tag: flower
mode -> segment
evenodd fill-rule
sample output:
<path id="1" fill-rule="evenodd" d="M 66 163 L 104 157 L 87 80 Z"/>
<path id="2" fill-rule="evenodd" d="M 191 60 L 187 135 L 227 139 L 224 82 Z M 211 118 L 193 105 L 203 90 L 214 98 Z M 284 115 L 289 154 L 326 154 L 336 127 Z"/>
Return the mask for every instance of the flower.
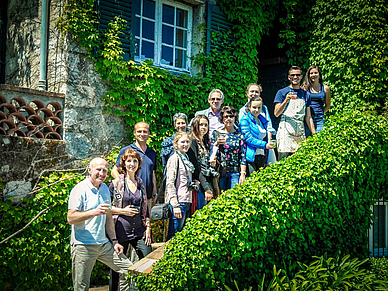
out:
<path id="1" fill-rule="evenodd" d="M 228 149 L 230 146 L 228 144 L 224 144 L 223 148 L 224 147 L 226 149 Z"/>

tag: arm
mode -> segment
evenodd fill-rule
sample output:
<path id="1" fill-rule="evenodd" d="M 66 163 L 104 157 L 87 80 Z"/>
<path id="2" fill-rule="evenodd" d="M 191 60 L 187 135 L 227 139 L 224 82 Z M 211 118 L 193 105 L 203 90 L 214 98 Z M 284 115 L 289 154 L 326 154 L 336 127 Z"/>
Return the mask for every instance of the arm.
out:
<path id="1" fill-rule="evenodd" d="M 311 110 L 309 106 L 308 108 L 307 106 L 306 111 L 305 121 L 310 130 L 312 134 L 315 134 L 316 132 L 313 120 L 311 114 Z"/>
<path id="2" fill-rule="evenodd" d="M 157 187 L 156 180 L 155 169 L 153 172 L 153 194 L 154 196 L 157 195 Z"/>
<path id="3" fill-rule="evenodd" d="M 246 157 L 246 148 L 247 148 L 246 144 L 244 140 L 244 136 L 242 134 L 241 137 L 240 145 L 241 151 L 240 150 L 241 155 L 240 170 L 239 184 L 241 184 L 244 182 L 246 175 L 246 162 L 247 164 Z"/>
<path id="4" fill-rule="evenodd" d="M 115 165 L 114 165 L 111 171 L 111 176 L 115 179 L 119 177 L 118 167 Z"/>
<path id="5" fill-rule="evenodd" d="M 267 142 L 264 141 L 256 138 L 252 135 L 250 127 L 250 122 L 247 118 L 243 117 L 240 123 L 240 129 L 245 138 L 245 142 L 251 146 L 256 148 L 265 149 L 267 145 Z"/>
<path id="6" fill-rule="evenodd" d="M 325 96 L 325 101 L 324 114 L 325 114 L 329 111 L 331 104 L 331 93 L 330 88 L 326 85 L 324 86 Z"/>
<path id="7" fill-rule="evenodd" d="M 263 111 L 268 122 L 267 125 L 267 129 L 270 134 L 271 132 L 271 138 L 272 136 L 272 135 L 276 135 L 276 131 L 273 127 L 272 122 L 267 106 L 263 105 L 262 111 Z M 270 141 L 270 138 L 269 139 Z"/>
<path id="8" fill-rule="evenodd" d="M 80 211 L 73 209 L 69 209 L 67 214 L 67 218 L 68 222 L 70 225 L 77 224 L 81 223 L 96 216 L 103 215 L 107 214 L 108 207 L 109 205 L 104 204 L 100 204 L 97 208 L 88 210 L 86 211 Z"/>
<path id="9" fill-rule="evenodd" d="M 113 247 L 116 253 L 119 255 L 123 253 L 123 246 L 118 243 L 117 241 L 113 241 L 115 238 L 116 240 L 116 235 L 115 228 L 112 216 L 112 214 L 109 210 L 106 214 L 106 219 L 105 228 L 108 236 L 112 241 Z"/>
<path id="10" fill-rule="evenodd" d="M 287 105 L 291 99 L 291 97 L 292 95 L 290 91 L 286 96 L 283 102 L 279 103 L 275 103 L 274 115 L 277 117 L 279 117 L 284 111 Z"/>

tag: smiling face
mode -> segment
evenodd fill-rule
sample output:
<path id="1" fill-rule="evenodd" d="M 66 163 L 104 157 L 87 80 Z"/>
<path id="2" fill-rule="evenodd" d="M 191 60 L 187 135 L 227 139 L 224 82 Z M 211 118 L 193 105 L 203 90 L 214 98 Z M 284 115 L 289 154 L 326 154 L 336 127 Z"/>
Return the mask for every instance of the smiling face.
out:
<path id="1" fill-rule="evenodd" d="M 309 77 L 311 81 L 311 83 L 316 83 L 314 82 L 319 81 L 319 72 L 317 68 L 312 68 L 314 69 L 311 69 L 309 73 Z"/>
<path id="2" fill-rule="evenodd" d="M 148 139 L 150 134 L 149 130 L 149 126 L 147 123 L 139 122 L 140 123 L 136 124 L 134 131 L 134 135 L 138 143 L 146 143 Z"/>
<path id="3" fill-rule="evenodd" d="M 235 116 L 231 114 L 227 113 L 226 112 L 223 116 L 223 122 L 225 126 L 225 127 L 229 128 L 234 126 L 235 118 Z"/>
<path id="4" fill-rule="evenodd" d="M 262 101 L 252 101 L 250 105 L 250 109 L 249 107 L 251 113 L 255 118 L 258 117 L 258 116 L 261 112 L 263 104 Z"/>
<path id="5" fill-rule="evenodd" d="M 248 100 L 253 97 L 260 96 L 261 92 L 259 86 L 257 85 L 251 85 L 248 89 L 247 94 Z"/>
<path id="6" fill-rule="evenodd" d="M 178 132 L 181 131 L 185 132 L 187 127 L 187 123 L 186 123 L 185 119 L 178 118 L 175 122 L 175 128 Z"/>
<path id="7" fill-rule="evenodd" d="M 214 91 L 216 92 L 213 92 L 208 100 L 208 101 L 213 112 L 213 113 L 217 113 L 219 112 L 224 101 L 225 100 L 220 97 L 222 97 L 220 92 Z"/>
<path id="8" fill-rule="evenodd" d="M 138 159 L 132 156 L 128 156 L 126 160 L 125 161 L 125 165 L 126 171 L 127 173 L 131 173 L 135 174 L 139 166 L 139 162 Z"/>
<path id="9" fill-rule="evenodd" d="M 288 77 L 289 81 L 290 81 L 291 85 L 295 86 L 299 86 L 301 81 L 301 76 L 302 78 L 301 71 L 299 70 L 290 70 Z"/>
<path id="10" fill-rule="evenodd" d="M 89 179 L 92 184 L 97 188 L 104 182 L 107 176 L 108 169 L 107 168 L 107 163 L 104 159 L 98 158 L 91 160 L 89 167 L 88 166 Z"/>
<path id="11" fill-rule="evenodd" d="M 189 140 L 188 135 L 183 135 L 175 144 L 176 149 L 182 153 L 186 153 L 190 147 L 190 138 Z"/>
<path id="12" fill-rule="evenodd" d="M 207 120 L 203 118 L 200 119 L 199 128 L 199 132 L 201 136 L 204 136 L 208 131 L 209 127 L 208 120 Z"/>

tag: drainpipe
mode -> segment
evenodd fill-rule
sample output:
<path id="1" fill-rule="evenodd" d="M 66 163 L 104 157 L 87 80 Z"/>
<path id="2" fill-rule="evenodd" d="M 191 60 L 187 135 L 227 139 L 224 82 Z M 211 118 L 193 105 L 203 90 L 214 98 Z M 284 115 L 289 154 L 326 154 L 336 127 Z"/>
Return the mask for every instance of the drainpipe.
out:
<path id="1" fill-rule="evenodd" d="M 40 53 L 40 68 L 39 85 L 39 89 L 42 90 L 46 90 L 47 82 L 47 48 L 48 26 L 48 6 L 49 0 L 43 0 L 42 3 L 42 17 L 41 32 Z"/>

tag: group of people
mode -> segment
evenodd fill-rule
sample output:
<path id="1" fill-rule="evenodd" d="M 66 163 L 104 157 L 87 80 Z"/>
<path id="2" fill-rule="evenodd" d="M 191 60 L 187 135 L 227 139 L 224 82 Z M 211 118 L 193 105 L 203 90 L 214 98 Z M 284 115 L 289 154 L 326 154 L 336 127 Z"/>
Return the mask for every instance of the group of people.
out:
<path id="1" fill-rule="evenodd" d="M 224 94 L 220 89 L 214 89 L 208 94 L 209 109 L 197 112 L 189 124 L 186 114 L 180 113 L 174 114 L 173 121 L 176 133 L 162 142 L 161 159 L 165 177 L 165 193 L 164 202 L 169 204 L 171 212 L 167 241 L 184 228 L 185 221 L 194 211 L 202 208 L 222 190 L 231 189 L 237 184 L 242 184 L 246 177 L 266 166 L 293 154 L 298 148 L 300 142 L 306 137 L 322 130 L 325 120 L 324 115 L 330 108 L 330 91 L 328 86 L 323 85 L 321 71 L 317 66 L 311 66 L 307 71 L 304 82 L 301 86 L 302 72 L 300 68 L 294 66 L 287 72 L 290 85 L 278 91 L 274 100 L 274 115 L 280 118 L 278 131 L 274 130 L 268 109 L 263 103 L 261 96 L 263 89 L 259 84 L 250 84 L 247 89 L 247 102 L 238 113 L 234 107 L 223 106 Z M 111 173 L 114 179 L 109 187 L 104 183 L 108 172 L 106 160 L 97 157 L 91 161 L 88 167 L 89 176 L 73 188 L 70 194 L 67 218 L 72 227 L 71 238 L 71 248 L 74 290 L 88 290 L 91 271 L 97 259 L 112 268 L 110 279 L 110 290 L 129 290 L 126 274 L 132 263 L 125 255 L 130 245 L 134 248 L 140 260 L 151 252 L 151 237 L 150 213 L 153 199 L 157 194 L 155 170 L 157 165 L 157 153 L 146 144 L 151 130 L 146 122 L 138 122 L 134 128 L 135 143 L 121 149 Z M 275 147 L 277 147 L 278 157 L 276 158 Z"/>

